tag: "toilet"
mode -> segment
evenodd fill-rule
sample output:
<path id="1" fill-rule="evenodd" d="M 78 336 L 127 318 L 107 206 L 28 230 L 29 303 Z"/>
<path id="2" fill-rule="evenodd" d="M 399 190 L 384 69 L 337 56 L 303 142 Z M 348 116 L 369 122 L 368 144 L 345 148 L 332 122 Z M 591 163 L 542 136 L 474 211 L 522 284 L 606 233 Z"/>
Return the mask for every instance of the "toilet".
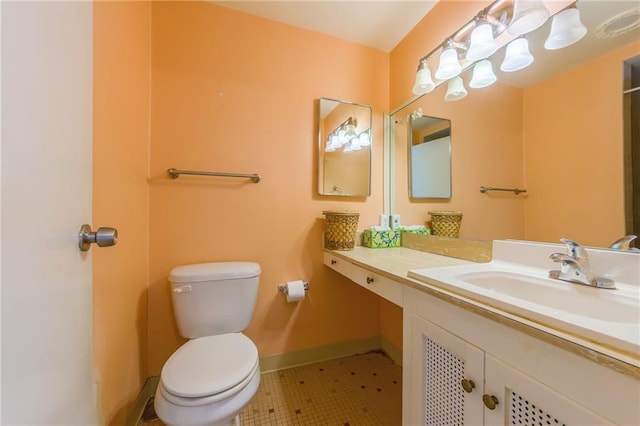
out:
<path id="1" fill-rule="evenodd" d="M 174 267 L 169 276 L 175 318 L 181 335 L 190 339 L 173 353 L 163 366 L 154 401 L 154 407 L 157 415 L 167 426 L 225 426 L 237 424 L 237 416 L 253 397 L 260 383 L 260 374 L 258 352 L 254 343 L 241 332 L 249 325 L 255 307 L 261 270 L 259 264 L 252 262 L 212 262 Z"/>

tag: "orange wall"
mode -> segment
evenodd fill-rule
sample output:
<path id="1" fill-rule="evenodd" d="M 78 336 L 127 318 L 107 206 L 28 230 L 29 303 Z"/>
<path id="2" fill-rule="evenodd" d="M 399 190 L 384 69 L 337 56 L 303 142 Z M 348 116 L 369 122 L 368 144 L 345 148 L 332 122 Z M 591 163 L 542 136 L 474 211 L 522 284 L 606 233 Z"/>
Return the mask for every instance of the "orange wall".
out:
<path id="1" fill-rule="evenodd" d="M 147 181 L 150 62 L 150 4 L 146 2 L 101 2 L 94 2 L 94 98 L 93 227 L 110 226 L 119 229 L 119 238 L 116 247 L 101 248 L 93 247 L 93 275 L 94 361 L 99 374 L 102 413 L 106 424 L 124 424 L 127 415 L 147 376 L 146 360 L 148 235 L 148 185 Z"/>
<path id="2" fill-rule="evenodd" d="M 640 53 L 640 43 L 637 42 L 524 90 L 524 132 L 526 184 L 530 193 L 526 201 L 526 239 L 543 241 L 558 241 L 560 237 L 569 237 L 588 245 L 607 246 L 624 234 L 623 141 L 623 61 Z"/>
<path id="3" fill-rule="evenodd" d="M 177 333 L 172 310 L 167 276 L 174 266 L 187 263 L 244 259 L 259 262 L 263 269 L 256 311 L 246 334 L 255 341 L 262 357 L 380 334 L 378 298 L 322 265 L 323 210 L 346 209 L 360 211 L 360 227 L 375 224 L 383 208 L 382 149 L 382 113 L 388 110 L 388 54 L 331 37 L 247 15 L 204 2 L 158 2 L 153 4 L 152 33 L 151 175 L 150 190 L 149 375 L 158 374 L 165 360 L 184 341 Z M 372 196 L 360 199 L 346 199 L 317 196 L 317 98 L 329 97 L 373 106 Z M 236 179 L 181 177 L 175 182 L 165 175 L 169 167 L 214 171 L 260 173 L 263 179 L 259 184 Z M 300 278 L 311 282 L 306 301 L 289 305 L 275 289 L 278 283 Z"/>
<path id="4" fill-rule="evenodd" d="M 405 224 L 423 224 L 431 219 L 427 211 L 443 209 L 463 211 L 463 217 L 460 236 L 464 238 L 481 239 L 524 238 L 524 197 L 506 196 L 479 193 L 479 186 L 520 187 L 524 184 L 522 137 L 522 91 L 498 83 L 485 89 L 467 89 L 469 94 L 466 98 L 455 102 L 445 102 L 446 84 L 426 95 L 396 116 L 401 122 L 392 124 L 395 135 L 394 185 L 395 201 L 392 210 L 401 215 L 401 221 Z M 452 197 L 448 199 L 409 200 L 407 168 L 407 114 L 418 106 L 422 107 L 424 115 L 451 119 L 452 125 Z M 391 106 L 400 105 L 412 97 L 411 91 L 418 61 L 445 38 L 472 18 L 485 4 L 481 2 L 459 1 L 439 1 L 431 11 L 391 53 L 390 75 Z M 463 79 L 468 87 L 469 75 L 464 74 Z"/>

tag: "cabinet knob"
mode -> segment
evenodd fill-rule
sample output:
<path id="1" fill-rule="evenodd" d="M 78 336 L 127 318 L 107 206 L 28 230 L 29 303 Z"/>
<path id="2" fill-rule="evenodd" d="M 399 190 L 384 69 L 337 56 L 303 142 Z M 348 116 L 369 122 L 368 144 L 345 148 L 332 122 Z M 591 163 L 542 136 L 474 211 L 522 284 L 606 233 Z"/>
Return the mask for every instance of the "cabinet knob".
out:
<path id="1" fill-rule="evenodd" d="M 338 262 L 336 260 L 332 259 L 331 262 L 332 265 L 336 264 Z"/>
<path id="2" fill-rule="evenodd" d="M 367 284 L 372 284 L 374 282 L 374 278 L 370 277 L 367 277 L 366 280 Z"/>
<path id="3" fill-rule="evenodd" d="M 498 404 L 498 400 L 496 396 L 492 395 L 484 394 L 482 398 L 484 404 L 488 409 L 493 410 L 495 409 Z"/>
<path id="4" fill-rule="evenodd" d="M 475 387 L 475 383 L 471 380 L 467 379 L 463 379 L 461 382 L 462 387 L 467 393 L 471 393 Z"/>

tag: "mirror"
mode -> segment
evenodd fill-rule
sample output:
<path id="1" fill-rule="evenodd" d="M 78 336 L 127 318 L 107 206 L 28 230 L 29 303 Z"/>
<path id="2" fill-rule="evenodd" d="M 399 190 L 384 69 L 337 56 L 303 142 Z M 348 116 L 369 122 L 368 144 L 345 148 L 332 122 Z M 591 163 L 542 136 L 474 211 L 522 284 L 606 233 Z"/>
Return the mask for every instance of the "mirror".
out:
<path id="1" fill-rule="evenodd" d="M 371 107 L 354 103 L 324 98 L 319 99 L 318 118 L 319 129 L 318 142 L 318 193 L 321 195 L 363 197 L 370 196 L 371 181 L 371 133 L 372 111 Z"/>
<path id="2" fill-rule="evenodd" d="M 409 128 L 408 132 L 409 180 L 409 193 L 411 198 L 451 198 L 451 124 L 449 120 L 422 115 L 422 110 L 420 109 L 409 116 L 408 124 Z"/>
<path id="3" fill-rule="evenodd" d="M 390 138 L 395 158 L 390 163 L 390 212 L 400 214 L 404 223 L 423 224 L 429 220 L 428 211 L 438 209 L 460 210 L 465 212 L 460 237 L 486 240 L 512 238 L 557 243 L 560 237 L 570 237 L 585 245 L 606 247 L 626 233 L 625 222 L 625 176 L 632 172 L 624 168 L 623 134 L 626 124 L 623 119 L 623 89 L 627 89 L 623 74 L 625 61 L 639 54 L 640 26 L 623 29 L 638 12 L 618 21 L 615 17 L 637 9 L 637 1 L 583 1 L 576 3 L 588 32 L 582 41 L 563 49 L 550 51 L 541 46 L 549 33 L 552 20 L 527 36 L 534 61 L 530 67 L 515 73 L 500 72 L 500 66 L 505 56 L 504 47 L 490 58 L 498 81 L 489 87 L 474 89 L 469 87 L 472 71 L 468 69 L 462 76 L 468 96 L 452 103 L 444 101 L 447 85 L 444 81 L 433 91 L 395 110 L 391 115 Z M 445 200 L 417 200 L 407 192 L 407 168 L 416 168 L 407 157 L 406 117 L 421 107 L 425 115 L 450 118 L 456 146 L 452 153 L 452 198 Z M 526 193 L 479 192 L 481 186 L 527 189 Z M 612 34 L 603 36 L 609 27 Z"/>

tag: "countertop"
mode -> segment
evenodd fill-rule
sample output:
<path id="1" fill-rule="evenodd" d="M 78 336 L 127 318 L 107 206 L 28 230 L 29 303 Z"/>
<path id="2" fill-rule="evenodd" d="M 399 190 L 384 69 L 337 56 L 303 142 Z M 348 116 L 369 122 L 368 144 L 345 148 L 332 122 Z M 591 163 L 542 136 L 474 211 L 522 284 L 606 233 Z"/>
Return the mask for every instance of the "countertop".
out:
<path id="1" fill-rule="evenodd" d="M 518 330 L 546 342 L 567 350 L 624 374 L 640 379 L 640 369 L 637 356 L 618 352 L 615 348 L 607 347 L 549 327 L 482 303 L 408 277 L 408 271 L 414 269 L 472 264 L 473 262 L 403 247 L 374 249 L 357 246 L 352 251 L 325 250 L 326 252 L 400 283 L 407 285 L 467 310 Z"/>

